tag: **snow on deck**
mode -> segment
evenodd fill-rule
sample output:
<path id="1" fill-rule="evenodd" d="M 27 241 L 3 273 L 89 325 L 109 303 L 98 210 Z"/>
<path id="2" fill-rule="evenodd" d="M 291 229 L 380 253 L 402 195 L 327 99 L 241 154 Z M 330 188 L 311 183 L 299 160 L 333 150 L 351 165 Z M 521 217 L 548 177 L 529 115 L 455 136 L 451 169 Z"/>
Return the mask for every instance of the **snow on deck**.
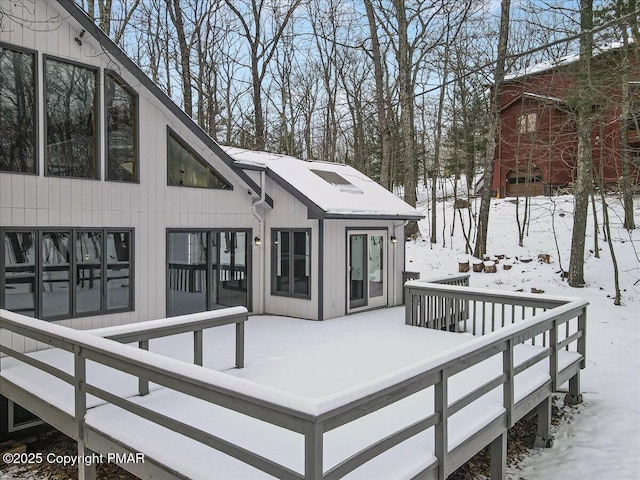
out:
<path id="1" fill-rule="evenodd" d="M 252 316 L 246 326 L 246 369 L 235 369 L 234 329 L 232 325 L 205 331 L 204 366 L 255 385 L 255 390 L 267 389 L 277 391 L 289 399 L 306 398 L 305 403 L 329 404 L 332 397 L 353 394 L 355 399 L 363 386 L 384 377 L 392 378 L 409 367 L 438 357 L 477 338 L 467 334 L 456 334 L 404 325 L 404 308 L 397 307 L 319 322 L 272 316 Z M 230 441 L 299 472 L 304 472 L 304 441 L 301 435 L 182 394 L 152 385 L 150 395 L 136 398 L 137 378 L 88 362 L 88 379 L 120 395 L 134 398 L 135 402 Z M 87 401 L 91 407 L 85 419 L 88 425 L 192 478 L 251 479 L 269 477 L 265 474 L 194 441 L 94 398 Z M 430 388 L 325 434 L 324 447 L 324 467 L 325 471 L 368 445 L 434 412 L 433 393 Z M 385 479 L 410 478 L 435 461 L 432 428 L 393 448 L 351 473 L 347 478 Z M 17 365 L 15 360 L 4 358 L 1 375 L 71 414 L 73 407 L 73 389 L 61 381 L 25 365 Z M 449 450 L 504 413 L 502 391 L 499 387 L 459 412 L 449 420 Z M 502 372 L 502 357 L 497 355 L 450 378 L 449 401 L 454 401 Z M 150 341 L 150 351 L 192 362 L 192 336 L 187 334 Z M 548 358 L 515 378 L 515 402 L 549 380 Z M 57 350 L 48 350 L 33 354 L 71 373 L 73 363 L 71 354 Z M 515 350 L 515 365 L 539 352 L 541 347 L 520 345 Z M 558 366 L 562 368 L 577 357 L 575 353 L 561 352 Z"/>

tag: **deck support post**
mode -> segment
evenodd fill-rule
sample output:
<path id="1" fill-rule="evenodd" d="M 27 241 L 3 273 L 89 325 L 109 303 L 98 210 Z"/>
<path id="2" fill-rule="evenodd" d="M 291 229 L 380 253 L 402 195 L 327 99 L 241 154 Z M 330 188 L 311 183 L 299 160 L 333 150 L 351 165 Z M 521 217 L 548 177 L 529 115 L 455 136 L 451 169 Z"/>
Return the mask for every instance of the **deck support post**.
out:
<path id="1" fill-rule="evenodd" d="M 578 371 L 569 381 L 569 392 L 565 396 L 564 401 L 565 405 L 574 405 L 582 403 L 583 399 L 582 395 L 580 391 L 580 372 Z"/>
<path id="2" fill-rule="evenodd" d="M 506 470 L 507 448 L 507 431 L 498 436 L 490 445 L 490 480 L 506 480 Z"/>
<path id="3" fill-rule="evenodd" d="M 553 445 L 554 439 L 551 433 L 551 408 L 552 406 L 551 397 L 548 397 L 540 403 L 537 408 L 537 433 L 534 442 L 534 447 L 539 448 L 551 448 Z"/>
<path id="4" fill-rule="evenodd" d="M 83 440 L 77 440 L 78 454 L 78 480 L 97 480 L 96 465 L 101 455 L 96 454 L 88 449 L 86 447 Z"/>
<path id="5" fill-rule="evenodd" d="M 304 427 L 305 447 L 305 480 L 321 480 L 323 477 L 323 428 L 322 424 L 310 422 L 306 422 Z"/>

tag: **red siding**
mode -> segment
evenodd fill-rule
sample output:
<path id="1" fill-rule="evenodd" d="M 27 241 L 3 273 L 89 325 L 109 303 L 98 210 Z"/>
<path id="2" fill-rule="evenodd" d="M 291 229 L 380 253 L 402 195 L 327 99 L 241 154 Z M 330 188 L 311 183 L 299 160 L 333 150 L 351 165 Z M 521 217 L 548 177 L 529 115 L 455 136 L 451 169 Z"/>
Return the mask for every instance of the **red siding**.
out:
<path id="1" fill-rule="evenodd" d="M 577 143 L 574 115 L 570 106 L 575 100 L 576 90 L 574 81 L 576 63 L 507 81 L 503 88 L 501 99 L 502 105 L 492 190 L 504 197 L 506 190 L 506 175 L 512 170 L 527 172 L 537 167 L 542 170 L 545 192 L 549 194 L 553 187 L 565 185 L 574 180 Z M 591 99 L 601 118 L 594 122 L 592 137 L 594 172 L 603 174 L 604 183 L 617 183 L 622 174 L 620 137 L 621 121 L 621 76 L 610 74 L 619 63 L 619 52 L 612 52 L 593 61 L 593 71 L 604 73 L 599 80 L 598 96 Z M 517 133 L 518 117 L 522 114 L 535 112 L 537 116 L 537 127 L 535 133 Z M 630 80 L 640 80 L 640 73 L 634 58 Z M 639 183 L 640 173 L 636 167 L 632 173 L 634 183 Z M 640 92 L 636 89 L 634 93 L 636 103 L 640 104 Z"/>

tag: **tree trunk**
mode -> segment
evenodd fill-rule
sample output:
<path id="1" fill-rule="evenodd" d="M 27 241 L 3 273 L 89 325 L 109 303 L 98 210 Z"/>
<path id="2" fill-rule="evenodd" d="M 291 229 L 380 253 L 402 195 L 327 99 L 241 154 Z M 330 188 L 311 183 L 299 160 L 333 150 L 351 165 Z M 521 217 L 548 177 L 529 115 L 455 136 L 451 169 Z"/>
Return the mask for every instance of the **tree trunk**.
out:
<path id="1" fill-rule="evenodd" d="M 416 188 L 416 153 L 414 115 L 414 91 L 411 71 L 413 62 L 408 37 L 408 25 L 404 0 L 393 0 L 398 26 L 398 47 L 397 51 L 400 116 L 402 135 L 404 146 L 404 201 L 415 207 L 417 199 Z M 418 234 L 417 222 L 413 221 L 406 226 L 405 233 L 408 239 Z"/>
<path id="2" fill-rule="evenodd" d="M 252 96 L 254 112 L 254 127 L 255 131 L 254 144 L 254 149 L 261 151 L 265 149 L 266 142 L 265 139 L 265 127 L 264 116 L 262 108 L 262 99 L 261 95 L 262 91 L 262 80 L 259 75 L 257 54 L 252 51 Z"/>
<path id="3" fill-rule="evenodd" d="M 501 0 L 501 17 L 497 59 L 494 76 L 494 88 L 491 95 L 489 127 L 487 133 L 487 148 L 485 157 L 483 177 L 483 188 L 478 218 L 476 240 L 474 251 L 474 256 L 481 258 L 486 253 L 488 224 L 492 192 L 493 173 L 495 154 L 499 133 L 499 121 L 501 98 L 501 92 L 505 74 L 505 64 L 509 34 L 510 0 Z"/>
<path id="4" fill-rule="evenodd" d="M 180 0 L 167 0 L 167 10 L 176 29 L 178 39 L 180 62 L 180 73 L 182 82 L 183 102 L 184 111 L 190 116 L 192 116 L 193 110 L 193 98 L 191 82 L 190 44 L 187 42 Z"/>
<path id="5" fill-rule="evenodd" d="M 577 151 L 577 174 L 574 186 L 574 219 L 572 235 L 568 283 L 573 287 L 584 287 L 584 259 L 586 227 L 588 212 L 589 195 L 592 188 L 592 167 L 593 169 L 591 138 L 592 124 L 591 113 L 591 92 L 589 91 L 590 67 L 592 52 L 592 33 L 581 35 L 580 42 L 580 54 L 578 83 L 579 93 L 579 98 L 576 110 L 576 122 L 578 142 Z M 593 23 L 592 0 L 580 0 L 581 32 L 588 32 L 592 29 Z"/>
<path id="6" fill-rule="evenodd" d="M 371 38 L 371 52 L 374 68 L 376 105 L 380 137 L 381 154 L 380 177 L 379 183 L 388 190 L 392 190 L 392 186 L 390 182 L 391 155 L 391 132 L 387 116 L 384 89 L 384 71 L 383 71 L 378 28 L 375 18 L 374 10 L 370 0 L 364 0 Z"/>
<path id="7" fill-rule="evenodd" d="M 628 38 L 624 28 L 623 35 L 622 67 L 622 97 L 621 101 L 622 115 L 620 135 L 620 146 L 622 169 L 622 177 L 620 186 L 622 191 L 624 211 L 624 221 L 623 225 L 625 229 L 630 230 L 635 229 L 634 213 L 634 207 L 629 156 L 628 133 L 628 123 L 631 117 L 631 102 L 629 84 L 629 72 L 630 68 Z"/>

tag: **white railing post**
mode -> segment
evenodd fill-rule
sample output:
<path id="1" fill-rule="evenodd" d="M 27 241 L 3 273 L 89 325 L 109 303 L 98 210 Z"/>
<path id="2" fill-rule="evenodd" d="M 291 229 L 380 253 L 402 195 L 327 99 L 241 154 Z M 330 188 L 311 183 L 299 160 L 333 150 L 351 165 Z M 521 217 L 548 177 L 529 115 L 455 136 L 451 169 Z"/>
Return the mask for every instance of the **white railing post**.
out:
<path id="1" fill-rule="evenodd" d="M 235 323 L 236 333 L 236 339 L 235 337 L 236 345 L 236 368 L 244 368 L 244 359 L 245 337 L 245 328 L 244 321 Z"/>
<path id="2" fill-rule="evenodd" d="M 552 326 L 550 332 L 550 345 L 552 352 L 549 360 L 550 368 L 550 375 L 552 382 L 552 391 L 556 393 L 558 386 L 558 330 L 557 319 L 554 318 L 552 321 Z"/>
<path id="3" fill-rule="evenodd" d="M 323 425 L 318 423 L 307 421 L 305 424 L 304 430 L 305 450 L 305 480 L 319 480 L 323 478 Z"/>
<path id="4" fill-rule="evenodd" d="M 439 420 L 435 427 L 435 437 L 434 441 L 435 445 L 435 455 L 438 460 L 438 467 L 437 480 L 443 480 L 447 479 L 446 462 L 448 452 L 448 379 L 447 372 L 444 369 L 440 371 L 440 378 L 434 387 L 434 399 L 435 413 L 439 415 Z"/>
<path id="5" fill-rule="evenodd" d="M 149 383 L 147 379 L 140 377 L 138 381 L 139 387 L 139 393 L 142 397 L 149 393 Z M 138 348 L 148 351 L 149 349 L 149 340 L 138 341 Z"/>
<path id="6" fill-rule="evenodd" d="M 194 347 L 193 362 L 195 365 L 202 366 L 203 364 L 203 330 L 194 330 L 193 335 L 194 333 Z"/>
<path id="7" fill-rule="evenodd" d="M 85 432 L 86 398 L 86 360 L 81 346 L 73 346 L 74 358 L 74 377 L 75 381 L 74 390 L 74 417 L 76 425 L 77 443 L 77 450 L 79 459 L 91 454 L 85 447 Z M 97 479 L 95 462 L 88 462 L 78 461 L 78 470 L 79 480 L 95 480 Z"/>
<path id="8" fill-rule="evenodd" d="M 578 331 L 581 331 L 581 336 L 578 340 L 577 345 L 577 349 L 578 353 L 582 355 L 582 359 L 580 367 L 583 369 L 586 367 L 586 354 L 587 324 L 587 306 L 583 307 L 581 314 L 578 317 Z"/>
<path id="9" fill-rule="evenodd" d="M 503 372 L 506 377 L 505 382 L 503 385 L 503 404 L 506 411 L 507 419 L 507 427 L 510 428 L 514 425 L 513 417 L 514 403 L 515 403 L 514 396 L 514 350 L 513 339 L 509 338 L 507 341 L 507 347 L 503 352 Z"/>

